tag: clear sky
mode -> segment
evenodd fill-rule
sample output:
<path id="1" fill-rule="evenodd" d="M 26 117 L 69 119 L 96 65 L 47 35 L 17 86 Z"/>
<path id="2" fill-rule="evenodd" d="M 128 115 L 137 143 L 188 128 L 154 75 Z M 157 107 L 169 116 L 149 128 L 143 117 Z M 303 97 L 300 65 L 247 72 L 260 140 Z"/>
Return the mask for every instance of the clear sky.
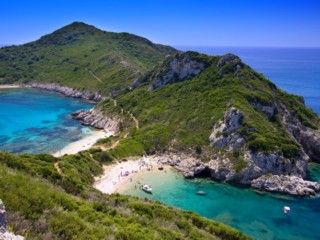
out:
<path id="1" fill-rule="evenodd" d="M 133 33 L 147 38 L 154 42 L 178 46 L 281 46 L 320 47 L 320 0 L 183 0 L 91 0 L 87 1 L 78 0 L 1 0 L 0 31 L 0 44 L 20 44 L 35 40 L 42 36 L 74 21 L 81 21 L 95 26 L 106 31 L 125 32 Z"/>

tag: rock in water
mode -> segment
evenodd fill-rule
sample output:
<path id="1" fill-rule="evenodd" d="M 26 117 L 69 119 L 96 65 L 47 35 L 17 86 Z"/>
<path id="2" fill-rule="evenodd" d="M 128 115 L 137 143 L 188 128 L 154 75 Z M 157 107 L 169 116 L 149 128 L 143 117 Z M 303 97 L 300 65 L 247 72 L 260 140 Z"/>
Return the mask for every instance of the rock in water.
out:
<path id="1" fill-rule="evenodd" d="M 255 188 L 262 189 L 270 191 L 275 192 L 287 193 L 292 195 L 303 196 L 315 195 L 316 193 L 320 191 L 320 184 L 317 183 L 304 180 L 301 178 L 296 176 L 278 175 L 265 175 L 253 180 L 251 186 Z"/>

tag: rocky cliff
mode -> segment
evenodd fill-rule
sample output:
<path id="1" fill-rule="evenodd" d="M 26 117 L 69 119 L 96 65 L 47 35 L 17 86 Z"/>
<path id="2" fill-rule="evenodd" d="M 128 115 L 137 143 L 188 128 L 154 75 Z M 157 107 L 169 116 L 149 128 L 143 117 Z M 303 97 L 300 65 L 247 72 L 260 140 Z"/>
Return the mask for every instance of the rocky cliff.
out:
<path id="1" fill-rule="evenodd" d="M 24 240 L 24 237 L 15 235 L 7 231 L 7 221 L 6 210 L 4 205 L 1 199 L 0 200 L 0 240 Z"/>
<path id="2" fill-rule="evenodd" d="M 117 133 L 119 130 L 119 126 L 120 120 L 118 117 L 106 116 L 105 115 L 99 108 L 93 108 L 95 109 L 87 110 L 80 110 L 71 114 L 72 118 L 79 121 L 84 125 L 91 126 L 99 129 L 103 129 L 107 132 L 111 132 L 113 134 Z"/>
<path id="3" fill-rule="evenodd" d="M 173 56 L 168 56 L 165 60 L 160 66 L 156 67 L 144 76 L 140 78 L 133 83 L 133 88 L 136 88 L 147 81 L 149 84 L 149 90 L 155 90 L 161 87 L 161 86 L 178 82 L 191 79 L 199 74 L 204 68 L 208 66 L 208 62 L 204 61 L 200 58 L 201 56 L 200 54 L 192 52 L 188 52 L 184 53 L 180 53 Z"/>
<path id="4" fill-rule="evenodd" d="M 81 91 L 73 89 L 69 87 L 63 86 L 61 86 L 55 83 L 30 83 L 23 86 L 34 88 L 57 92 L 62 94 L 65 96 L 75 98 L 79 98 L 95 102 L 99 102 L 106 98 L 98 93 L 94 93 L 89 91 Z"/>

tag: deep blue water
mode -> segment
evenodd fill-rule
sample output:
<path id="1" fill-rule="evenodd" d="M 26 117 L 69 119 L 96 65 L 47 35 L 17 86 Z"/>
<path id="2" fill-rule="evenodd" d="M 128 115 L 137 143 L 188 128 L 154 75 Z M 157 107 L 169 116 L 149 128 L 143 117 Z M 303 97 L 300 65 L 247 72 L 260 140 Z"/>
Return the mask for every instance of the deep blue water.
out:
<path id="1" fill-rule="evenodd" d="M 0 89 L 0 150 L 3 150 L 15 153 L 37 153 L 44 152 L 53 153 L 61 149 L 70 143 L 78 140 L 92 132 L 90 129 L 81 125 L 70 117 L 70 113 L 80 109 L 89 109 L 94 105 L 77 99 L 67 98 L 59 94 L 45 91 L 30 89 Z"/>
<path id="2" fill-rule="evenodd" d="M 320 48 L 265 48 L 233 47 L 176 47 L 181 50 L 192 50 L 201 52 L 210 55 L 222 55 L 228 53 L 232 53 L 239 56 L 243 61 L 257 71 L 263 74 L 280 88 L 290 93 L 302 96 L 304 97 L 306 105 L 313 109 L 316 113 L 320 114 Z"/>

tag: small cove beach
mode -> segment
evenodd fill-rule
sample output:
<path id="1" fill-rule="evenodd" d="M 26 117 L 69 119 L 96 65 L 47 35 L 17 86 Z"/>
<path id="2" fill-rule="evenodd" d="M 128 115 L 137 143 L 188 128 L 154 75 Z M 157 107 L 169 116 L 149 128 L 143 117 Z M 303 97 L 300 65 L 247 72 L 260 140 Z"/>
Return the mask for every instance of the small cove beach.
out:
<path id="1" fill-rule="evenodd" d="M 158 172 L 158 161 L 157 157 L 149 157 L 135 158 L 130 158 L 126 161 L 124 161 L 104 166 L 104 174 L 95 178 L 94 187 L 102 192 L 107 194 L 118 193 L 122 193 L 130 186 L 136 189 L 138 189 L 140 185 L 145 184 L 149 184 L 141 182 L 135 180 L 147 172 L 152 173 Z M 170 167 L 164 165 L 165 169 L 160 171 L 165 171 Z"/>

